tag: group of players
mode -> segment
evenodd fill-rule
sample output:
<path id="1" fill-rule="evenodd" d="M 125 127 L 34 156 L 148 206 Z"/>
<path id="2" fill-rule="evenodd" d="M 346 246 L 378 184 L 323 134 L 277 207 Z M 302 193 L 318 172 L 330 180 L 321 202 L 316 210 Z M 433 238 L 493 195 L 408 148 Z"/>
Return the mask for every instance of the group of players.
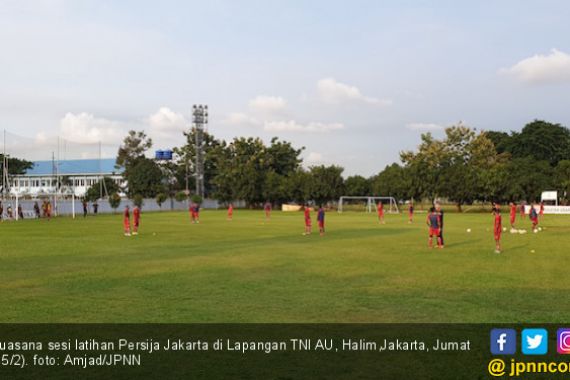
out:
<path id="1" fill-rule="evenodd" d="M 23 207 L 22 208 L 22 204 L 18 204 L 16 211 L 18 215 L 15 214 L 11 204 L 8 204 L 6 211 L 6 217 L 4 217 L 4 206 L 1 200 L 0 203 L 0 221 L 9 220 L 15 220 L 17 215 L 19 221 L 25 218 Z M 46 218 L 47 220 L 51 220 L 52 212 L 52 206 L 50 200 L 45 200 L 42 202 L 41 211 L 39 205 L 37 201 L 33 205 L 34 214 L 35 218 Z"/>
<path id="2" fill-rule="evenodd" d="M 492 212 L 494 216 L 494 223 L 495 253 L 501 253 L 501 237 L 504 230 L 502 225 L 501 206 L 497 203 L 494 202 Z M 544 203 L 542 202 L 539 204 L 531 204 L 530 206 L 528 215 L 532 225 L 532 232 L 538 232 L 539 219 L 542 219 L 544 212 Z M 517 207 L 520 212 L 521 219 L 526 219 L 526 207 L 524 203 L 522 203 L 518 206 L 512 202 L 509 204 L 510 212 L 510 218 L 511 232 L 516 232 L 515 224 L 517 215 Z"/>
<path id="3" fill-rule="evenodd" d="M 434 240 L 435 238 L 437 248 L 444 249 L 444 243 L 443 231 L 444 225 L 444 211 L 440 203 L 436 203 L 430 208 L 426 222 L 429 229 L 428 248 L 434 248 Z M 141 217 L 141 209 L 135 205 L 132 211 L 133 221 L 133 225 L 131 229 L 131 211 L 128 205 L 124 209 L 123 218 L 124 232 L 125 236 L 138 235 Z M 501 211 L 501 207 L 498 203 L 494 203 L 492 210 L 494 217 L 494 223 L 495 253 L 501 253 L 501 238 L 503 230 Z M 529 217 L 532 224 L 532 229 L 535 233 L 538 227 L 539 219 L 544 215 L 544 203 L 538 205 L 530 204 Z M 521 218 L 526 218 L 525 204 L 522 204 L 517 207 L 516 203 L 510 202 L 510 220 L 511 230 L 515 230 L 515 225 L 517 213 L 519 209 Z M 312 226 L 311 209 L 310 205 L 304 204 L 304 216 L 305 228 L 303 234 L 305 236 L 312 234 Z M 325 236 L 325 208 L 320 204 L 316 213 L 320 236 Z M 198 224 L 200 220 L 200 205 L 197 203 L 192 203 L 189 207 L 190 219 L 193 224 Z M 378 202 L 377 207 L 378 223 L 385 224 L 384 206 L 382 202 Z M 272 206 L 270 202 L 266 202 L 264 208 L 266 220 L 269 221 L 271 217 Z M 408 223 L 413 223 L 414 213 L 414 203 L 410 202 L 408 208 Z M 230 203 L 227 210 L 227 221 L 233 221 L 234 205 Z"/>

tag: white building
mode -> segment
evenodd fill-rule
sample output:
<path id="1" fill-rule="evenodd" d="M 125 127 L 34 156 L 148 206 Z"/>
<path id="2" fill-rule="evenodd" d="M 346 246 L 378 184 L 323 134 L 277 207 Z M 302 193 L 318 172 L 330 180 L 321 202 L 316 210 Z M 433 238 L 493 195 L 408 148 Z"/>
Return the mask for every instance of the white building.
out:
<path id="1" fill-rule="evenodd" d="M 95 184 L 103 177 L 109 177 L 122 187 L 126 184 L 121 174 L 123 169 L 115 169 L 115 159 L 84 159 L 82 160 L 48 161 L 39 161 L 33 162 L 33 167 L 21 175 L 12 176 L 11 181 L 10 191 L 13 195 L 24 196 L 40 196 L 44 194 L 52 194 L 56 193 L 57 177 L 64 184 L 62 192 L 69 195 L 73 193 L 78 197 L 82 197 L 91 186 Z"/>

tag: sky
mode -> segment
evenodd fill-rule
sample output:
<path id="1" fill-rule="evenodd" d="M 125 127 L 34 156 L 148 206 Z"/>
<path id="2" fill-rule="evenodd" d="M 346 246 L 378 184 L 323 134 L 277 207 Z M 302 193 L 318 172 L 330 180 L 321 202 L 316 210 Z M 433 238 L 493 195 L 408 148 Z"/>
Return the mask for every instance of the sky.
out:
<path id="1" fill-rule="evenodd" d="M 570 125 L 570 1 L 485 0 L 473 2 L 446 1 L 216 0 L 201 1 L 1 0 L 0 5 L 0 129 L 27 138 L 33 148 L 55 136 L 78 143 L 103 143 L 103 154 L 111 157 L 129 129 L 144 130 L 155 142 L 153 149 L 165 149 L 184 144 L 182 132 L 190 127 L 192 104 L 209 104 L 210 113 L 209 132 L 228 141 L 237 136 L 257 136 L 268 142 L 274 135 L 303 148 L 304 165 L 337 164 L 345 168 L 345 175 L 372 175 L 399 159 L 399 152 L 418 146 L 421 133 L 429 132 L 442 137 L 444 128 L 460 121 L 479 130 L 519 130 L 534 118 Z M 30 149 L 44 156 L 48 149 Z"/>

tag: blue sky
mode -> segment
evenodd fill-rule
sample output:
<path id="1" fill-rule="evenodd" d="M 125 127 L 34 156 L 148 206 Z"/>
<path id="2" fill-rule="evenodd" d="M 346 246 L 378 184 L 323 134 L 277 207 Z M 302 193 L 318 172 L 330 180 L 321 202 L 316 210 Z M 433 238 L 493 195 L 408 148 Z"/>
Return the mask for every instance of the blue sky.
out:
<path id="1" fill-rule="evenodd" d="M 143 129 L 156 140 L 156 149 L 182 144 L 181 131 L 188 126 L 193 103 L 208 103 L 211 110 L 210 132 L 227 140 L 239 135 L 257 135 L 268 141 L 274 135 L 306 147 L 304 154 L 307 164 L 336 163 L 346 168 L 346 174 L 372 175 L 397 159 L 399 151 L 417 146 L 421 132 L 430 131 L 440 136 L 444 127 L 461 120 L 477 129 L 516 130 L 537 117 L 570 126 L 569 100 L 570 80 L 570 23 L 565 19 L 570 12 L 568 1 L 221 1 L 23 1 L 3 0 L 0 5 L 0 128 L 36 139 L 48 135 L 60 135 L 77 142 L 105 142 L 108 156 L 129 128 Z"/>

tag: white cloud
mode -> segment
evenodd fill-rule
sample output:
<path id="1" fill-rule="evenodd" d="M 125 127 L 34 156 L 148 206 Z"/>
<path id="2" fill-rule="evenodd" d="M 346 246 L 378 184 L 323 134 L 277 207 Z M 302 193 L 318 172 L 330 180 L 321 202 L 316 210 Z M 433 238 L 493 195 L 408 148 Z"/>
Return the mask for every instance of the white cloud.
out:
<path id="1" fill-rule="evenodd" d="M 249 105 L 251 108 L 262 111 L 269 112 L 279 111 L 285 109 L 287 105 L 287 103 L 285 99 L 281 97 L 261 95 L 249 101 Z"/>
<path id="2" fill-rule="evenodd" d="M 334 78 L 326 78 L 318 81 L 317 85 L 317 89 L 319 96 L 323 101 L 336 104 L 348 101 L 359 101 L 374 105 L 384 106 L 388 106 L 392 104 L 392 101 L 388 99 L 382 99 L 366 96 L 356 87 L 336 81 Z"/>
<path id="3" fill-rule="evenodd" d="M 544 84 L 570 82 L 570 55 L 555 49 L 552 49 L 549 55 L 538 54 L 520 61 L 511 67 L 502 69 L 499 72 L 503 74 L 511 75 L 518 80 L 525 83 L 536 84 Z"/>
<path id="4" fill-rule="evenodd" d="M 432 131 L 443 130 L 444 126 L 438 124 L 432 123 L 410 123 L 406 125 L 406 129 L 407 128 L 414 131 Z"/>
<path id="5" fill-rule="evenodd" d="M 122 122 L 110 120 L 103 118 L 98 118 L 91 114 L 83 112 L 78 114 L 68 113 L 60 120 L 60 136 L 67 140 L 80 143 L 97 143 L 101 142 L 105 144 L 119 144 L 125 132 L 128 128 L 127 124 Z"/>
<path id="6" fill-rule="evenodd" d="M 265 122 L 264 127 L 265 131 L 280 132 L 314 132 L 323 133 L 338 130 L 344 129 L 344 125 L 340 123 L 327 123 L 313 122 L 306 124 L 300 124 L 293 120 L 288 121 L 271 121 Z"/>
<path id="7" fill-rule="evenodd" d="M 310 152 L 305 159 L 305 163 L 310 164 L 308 165 L 313 164 L 322 163 L 323 161 L 323 156 L 321 153 L 315 152 Z"/>
<path id="8" fill-rule="evenodd" d="M 183 114 L 172 111 L 169 107 L 161 107 L 158 111 L 148 117 L 146 121 L 150 128 L 149 134 L 156 134 L 164 136 L 174 136 L 179 137 L 183 131 L 186 131 L 190 126 L 189 122 Z"/>
<path id="9" fill-rule="evenodd" d="M 230 125 L 239 126 L 259 126 L 263 124 L 259 120 L 248 115 L 244 113 L 235 112 L 228 115 L 221 123 Z"/>

